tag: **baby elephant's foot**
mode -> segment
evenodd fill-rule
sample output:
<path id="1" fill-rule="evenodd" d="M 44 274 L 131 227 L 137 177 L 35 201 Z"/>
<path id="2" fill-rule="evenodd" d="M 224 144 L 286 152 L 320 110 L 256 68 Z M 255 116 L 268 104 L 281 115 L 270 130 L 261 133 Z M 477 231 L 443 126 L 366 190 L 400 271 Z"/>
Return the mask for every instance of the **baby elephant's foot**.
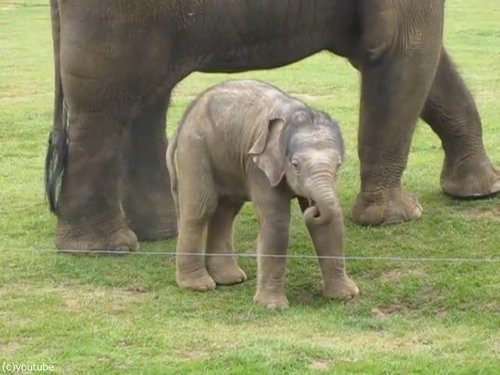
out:
<path id="1" fill-rule="evenodd" d="M 176 280 L 178 285 L 183 288 L 190 289 L 198 291 L 207 291 L 212 290 L 216 288 L 216 283 L 209 274 L 205 271 L 206 272 L 200 272 L 196 274 L 182 274 L 177 271 Z"/>
<path id="2" fill-rule="evenodd" d="M 225 258 L 221 257 L 219 258 L 208 256 L 206 258 L 206 267 L 208 272 L 215 282 L 220 285 L 231 285 L 241 283 L 247 280 L 247 277 L 244 271 L 238 266 L 233 258 L 227 257 Z"/>
<path id="3" fill-rule="evenodd" d="M 269 309 L 285 309 L 289 307 L 289 302 L 284 294 L 280 294 L 260 291 L 258 291 L 254 297 L 254 301 L 264 306 Z"/>
<path id="4" fill-rule="evenodd" d="M 346 276 L 334 279 L 327 283 L 322 282 L 323 289 L 323 293 L 324 297 L 328 298 L 337 299 L 351 299 L 359 294 L 359 289 L 353 280 Z"/>

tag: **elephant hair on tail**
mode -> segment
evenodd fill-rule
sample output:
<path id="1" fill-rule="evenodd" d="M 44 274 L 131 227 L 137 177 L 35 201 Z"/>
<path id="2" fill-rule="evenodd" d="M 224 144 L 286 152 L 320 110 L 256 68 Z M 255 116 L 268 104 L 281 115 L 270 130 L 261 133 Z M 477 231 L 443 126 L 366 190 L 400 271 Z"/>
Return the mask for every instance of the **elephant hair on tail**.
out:
<path id="1" fill-rule="evenodd" d="M 57 210 L 57 195 L 61 182 L 61 178 L 66 165 L 68 149 L 68 138 L 67 127 L 68 113 L 65 105 L 62 105 L 62 113 L 59 120 L 49 134 L 47 152 L 45 160 L 45 186 L 46 194 L 49 204 L 50 210 L 55 214 Z"/>

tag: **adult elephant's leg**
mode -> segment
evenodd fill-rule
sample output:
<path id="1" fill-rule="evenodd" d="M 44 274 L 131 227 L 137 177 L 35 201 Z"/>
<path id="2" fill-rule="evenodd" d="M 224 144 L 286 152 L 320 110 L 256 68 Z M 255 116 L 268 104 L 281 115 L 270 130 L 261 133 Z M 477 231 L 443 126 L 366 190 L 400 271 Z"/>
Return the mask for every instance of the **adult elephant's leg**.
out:
<path id="1" fill-rule="evenodd" d="M 124 170 L 122 196 L 122 204 L 131 229 L 136 233 L 140 240 L 150 240 L 173 237 L 177 234 L 175 208 L 170 189 L 170 181 L 165 160 L 165 154 L 167 146 L 167 139 L 165 130 L 166 110 L 169 98 L 162 95 L 161 99 L 145 106 L 134 120 L 125 137 L 125 145 L 123 153 L 124 159 Z"/>
<path id="2" fill-rule="evenodd" d="M 397 9 L 390 9 L 396 3 L 383 1 L 377 2 L 365 1 L 365 7 L 375 8 L 363 15 L 364 39 L 365 54 L 360 59 L 358 64 L 362 77 L 362 85 L 358 152 L 361 164 L 361 190 L 356 199 L 352 213 L 354 220 L 364 225 L 376 225 L 416 219 L 422 215 L 422 208 L 416 199 L 404 191 L 401 185 L 401 177 L 406 166 L 413 130 L 431 86 L 438 65 L 442 42 L 443 2 L 433 2 L 434 6 L 424 6 L 419 2 L 405 2 L 398 5 Z"/>
<path id="3" fill-rule="evenodd" d="M 482 130 L 480 117 L 471 94 L 455 68 L 448 54 L 443 49 L 437 73 L 423 110 L 422 117 L 431 127 L 441 140 L 445 154 L 445 158 L 441 176 L 441 186 L 446 193 L 456 197 L 465 197 L 487 196 L 500 191 L 500 169 L 494 167 L 486 154 L 482 140 Z"/>
<path id="4" fill-rule="evenodd" d="M 119 250 L 123 251 L 136 250 L 140 247 L 135 234 L 128 229 L 123 215 L 120 208 L 118 196 L 120 166 L 119 166 L 122 124 L 118 122 L 116 117 L 102 112 L 88 112 L 70 108 L 70 112 L 68 136 L 68 150 L 67 163 L 62 179 L 61 189 L 57 207 L 58 220 L 56 230 L 56 247 L 62 250 Z"/>
<path id="5" fill-rule="evenodd" d="M 245 273 L 238 265 L 234 256 L 233 237 L 233 222 L 243 203 L 224 200 L 220 200 L 216 210 L 210 219 L 207 232 L 207 236 L 206 255 L 205 262 L 208 272 L 217 284 L 228 285 L 244 282 L 247 278 Z"/>

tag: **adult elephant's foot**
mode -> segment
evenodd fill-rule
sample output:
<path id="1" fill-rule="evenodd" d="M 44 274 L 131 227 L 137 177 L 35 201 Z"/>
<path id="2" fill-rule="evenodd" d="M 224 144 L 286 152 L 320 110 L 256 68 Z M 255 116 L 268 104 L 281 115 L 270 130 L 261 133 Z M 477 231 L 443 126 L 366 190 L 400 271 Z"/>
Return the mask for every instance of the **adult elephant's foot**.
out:
<path id="1" fill-rule="evenodd" d="M 209 274 L 217 284 L 222 285 L 231 285 L 241 283 L 247 280 L 247 277 L 245 273 L 236 263 L 233 257 L 227 256 L 222 256 L 216 257 L 206 255 L 206 267 Z"/>
<path id="2" fill-rule="evenodd" d="M 169 190 L 163 186 L 159 186 L 155 189 L 150 186 L 141 186 L 136 186 L 135 189 L 126 190 L 122 204 L 128 220 L 128 225 L 137 235 L 140 240 L 148 241 L 172 238 L 177 235 L 177 224 L 175 208 L 172 196 Z"/>
<path id="3" fill-rule="evenodd" d="M 419 219 L 422 215 L 423 210 L 417 199 L 406 192 L 401 188 L 393 188 L 375 192 L 360 192 L 355 201 L 352 211 L 352 216 L 355 221 L 362 225 L 374 225 L 392 224 Z"/>
<path id="4" fill-rule="evenodd" d="M 119 217 L 111 220 L 92 223 L 70 223 L 61 219 L 58 220 L 56 231 L 56 247 L 63 252 L 76 252 L 97 253 L 102 251 L 117 252 L 138 251 L 140 246 L 136 234 L 126 227 L 123 217 Z"/>
<path id="5" fill-rule="evenodd" d="M 177 221 L 174 201 L 170 188 L 171 184 L 165 161 L 166 143 L 164 132 L 164 113 L 160 111 L 157 128 L 147 130 L 148 126 L 152 125 L 146 115 L 143 123 L 139 120 L 126 136 L 124 157 L 125 159 L 121 190 L 121 204 L 127 218 L 129 227 L 135 232 L 141 241 L 148 241 L 172 238 L 177 235 Z"/>
<path id="6" fill-rule="evenodd" d="M 441 186 L 445 193 L 458 198 L 474 198 L 487 197 L 496 194 L 500 192 L 500 169 L 493 166 L 486 156 L 479 156 L 465 159 L 457 163 L 452 163 L 445 160 L 441 176 Z"/>
<path id="7" fill-rule="evenodd" d="M 353 298 L 359 294 L 359 289 L 353 280 L 346 276 L 338 278 L 329 281 L 328 283 L 322 282 L 323 292 L 323 296 L 327 298 L 340 299 L 344 300 Z"/>
<path id="8" fill-rule="evenodd" d="M 268 291 L 262 290 L 258 290 L 254 297 L 255 302 L 264 306 L 269 309 L 285 309 L 289 307 L 289 303 L 287 298 L 283 293 L 279 293 Z"/>

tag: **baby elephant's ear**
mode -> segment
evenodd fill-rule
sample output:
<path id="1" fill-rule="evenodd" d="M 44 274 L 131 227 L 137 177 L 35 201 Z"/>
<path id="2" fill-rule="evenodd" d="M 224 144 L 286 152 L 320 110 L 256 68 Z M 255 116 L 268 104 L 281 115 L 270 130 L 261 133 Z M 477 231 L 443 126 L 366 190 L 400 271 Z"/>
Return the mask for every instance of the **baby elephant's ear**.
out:
<path id="1" fill-rule="evenodd" d="M 284 171 L 283 156 L 281 155 L 279 141 L 281 132 L 285 123 L 280 117 L 275 119 L 271 119 L 259 135 L 248 153 L 252 156 L 252 161 L 264 172 L 268 179 L 272 187 L 277 186 L 283 177 Z"/>

